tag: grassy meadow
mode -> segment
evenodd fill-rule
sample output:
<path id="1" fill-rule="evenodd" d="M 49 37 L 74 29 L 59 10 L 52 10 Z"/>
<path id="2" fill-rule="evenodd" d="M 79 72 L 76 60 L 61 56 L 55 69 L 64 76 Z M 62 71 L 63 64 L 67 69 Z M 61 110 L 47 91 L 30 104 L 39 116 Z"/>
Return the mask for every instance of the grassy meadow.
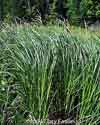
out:
<path id="1" fill-rule="evenodd" d="M 68 119 L 74 121 L 73 125 L 100 125 L 100 33 L 91 32 L 86 29 L 76 28 L 71 28 L 68 32 L 66 27 L 51 26 L 46 27 L 42 26 L 32 26 L 28 24 L 25 25 L 21 25 L 3 26 L 0 33 L 0 125 L 34 125 L 36 124 L 32 122 L 41 119 L 54 119 L 56 120 L 60 117 L 54 118 L 53 113 L 63 113 L 64 117 L 62 120 L 66 120 Z M 36 125 L 48 125 L 45 123 L 37 123 Z"/>

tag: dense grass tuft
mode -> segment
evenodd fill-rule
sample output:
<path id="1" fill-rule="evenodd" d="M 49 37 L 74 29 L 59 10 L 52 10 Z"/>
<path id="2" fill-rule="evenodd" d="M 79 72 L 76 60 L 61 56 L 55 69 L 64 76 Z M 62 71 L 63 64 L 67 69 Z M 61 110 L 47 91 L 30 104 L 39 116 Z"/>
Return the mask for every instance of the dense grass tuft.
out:
<path id="1" fill-rule="evenodd" d="M 66 29 L 55 27 L 50 27 L 46 28 L 27 25 L 23 26 L 22 25 L 9 27 L 4 28 L 0 33 L 0 117 L 1 125 L 4 125 L 8 123 L 17 125 L 22 124 L 27 124 L 31 123 L 33 119 L 46 119 L 51 114 L 55 112 L 64 112 L 66 115 L 66 119 L 74 120 L 76 124 L 85 125 L 99 125 L 100 119 L 100 73 L 100 37 L 97 35 L 92 35 L 88 32 L 84 33 L 84 37 L 77 33 L 73 32 L 67 32 Z"/>

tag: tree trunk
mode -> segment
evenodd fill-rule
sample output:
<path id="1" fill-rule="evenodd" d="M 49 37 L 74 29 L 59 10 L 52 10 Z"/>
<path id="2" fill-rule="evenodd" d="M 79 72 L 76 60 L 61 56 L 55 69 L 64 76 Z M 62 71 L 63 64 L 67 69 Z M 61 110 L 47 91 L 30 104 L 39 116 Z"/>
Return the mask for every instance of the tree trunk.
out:
<path id="1" fill-rule="evenodd" d="M 45 0 L 44 3 L 44 7 L 46 15 L 47 14 L 49 14 L 49 0 Z"/>
<path id="2" fill-rule="evenodd" d="M 16 0 L 12 0 L 12 19 L 14 23 L 16 20 Z"/>
<path id="3" fill-rule="evenodd" d="M 63 15 L 63 0 L 58 0 L 57 3 L 57 9 L 58 15 Z"/>
<path id="4" fill-rule="evenodd" d="M 3 0 L 0 0 L 0 21 L 3 21 Z"/>

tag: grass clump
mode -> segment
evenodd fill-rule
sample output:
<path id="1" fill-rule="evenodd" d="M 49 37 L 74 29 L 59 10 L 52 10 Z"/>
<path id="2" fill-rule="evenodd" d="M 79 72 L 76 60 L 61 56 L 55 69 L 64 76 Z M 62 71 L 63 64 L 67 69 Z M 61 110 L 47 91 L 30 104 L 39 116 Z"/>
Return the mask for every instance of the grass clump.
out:
<path id="1" fill-rule="evenodd" d="M 59 114 L 61 111 L 64 115 L 64 118 L 60 117 L 63 120 L 67 119 L 74 120 L 75 124 L 86 125 L 99 125 L 100 117 L 100 100 L 99 102 L 100 87 L 99 83 L 100 83 L 100 40 L 99 36 L 95 35 L 85 38 L 86 37 L 77 36 L 73 31 L 70 33 L 58 27 L 59 31 L 55 30 L 52 26 L 47 29 L 44 27 L 39 27 L 39 28 L 28 25 L 23 26 L 21 24 L 20 26 L 3 29 L 0 34 L 0 49 L 1 53 L 0 58 L 0 120 L 2 125 L 7 123 L 12 124 L 33 124 L 33 120 L 42 119 L 53 119 L 57 120 L 59 117 L 55 118 L 51 118 L 55 112 Z"/>

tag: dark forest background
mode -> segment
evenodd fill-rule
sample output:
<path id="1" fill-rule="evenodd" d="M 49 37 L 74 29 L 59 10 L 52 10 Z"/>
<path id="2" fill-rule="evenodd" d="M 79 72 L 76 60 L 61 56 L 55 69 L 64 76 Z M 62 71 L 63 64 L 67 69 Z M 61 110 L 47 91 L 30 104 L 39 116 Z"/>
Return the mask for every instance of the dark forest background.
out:
<path id="1" fill-rule="evenodd" d="M 85 20 L 90 20 L 94 21 L 100 19 L 100 0 L 0 0 L 0 21 L 4 21 L 9 22 L 16 21 L 18 22 L 23 21 L 28 22 L 32 22 L 36 19 L 40 19 L 42 22 L 42 23 L 46 24 L 48 22 L 55 22 L 55 19 L 59 19 L 64 21 L 69 20 L 70 23 L 72 23 L 76 24 Z"/>

